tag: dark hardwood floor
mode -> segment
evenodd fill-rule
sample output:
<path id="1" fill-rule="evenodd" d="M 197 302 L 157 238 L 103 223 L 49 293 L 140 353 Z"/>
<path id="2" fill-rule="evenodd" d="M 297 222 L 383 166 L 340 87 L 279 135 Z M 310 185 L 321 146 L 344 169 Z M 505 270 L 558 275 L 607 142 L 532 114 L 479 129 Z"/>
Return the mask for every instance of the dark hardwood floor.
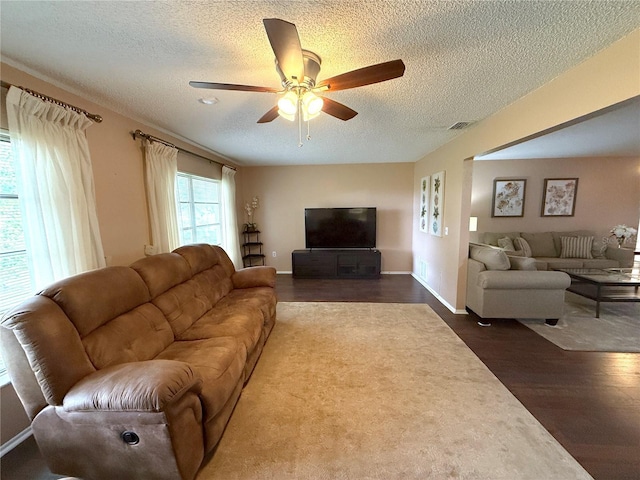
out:
<path id="1" fill-rule="evenodd" d="M 640 354 L 565 352 L 514 320 L 492 320 L 492 327 L 480 327 L 474 314 L 454 315 L 410 275 L 384 275 L 378 280 L 324 280 L 294 279 L 289 275 L 278 275 L 277 286 L 278 299 L 282 302 L 337 301 L 395 303 L 427 303 L 475 353 L 497 377 L 586 470 L 597 480 L 640 480 Z M 27 442 L 2 458 L 2 480 L 48 480 L 60 477 L 49 474 L 32 442 Z"/>

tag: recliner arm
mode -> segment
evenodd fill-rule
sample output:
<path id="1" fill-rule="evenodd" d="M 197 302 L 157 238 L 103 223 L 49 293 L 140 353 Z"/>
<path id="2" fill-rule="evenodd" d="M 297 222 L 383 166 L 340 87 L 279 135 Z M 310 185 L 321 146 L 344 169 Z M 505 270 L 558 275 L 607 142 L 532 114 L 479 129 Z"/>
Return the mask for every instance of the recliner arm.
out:
<path id="1" fill-rule="evenodd" d="M 63 407 L 65 411 L 148 411 L 157 412 L 164 411 L 167 406 L 177 401 L 187 392 L 199 393 L 202 388 L 202 380 L 187 363 L 170 360 L 151 360 L 146 361 L 127 363 L 105 368 L 88 375 L 72 387 L 64 398 Z"/>
<path id="2" fill-rule="evenodd" d="M 276 280 L 276 270 L 274 267 L 266 266 L 255 266 L 241 269 L 236 271 L 231 278 L 234 288 L 270 287 L 275 288 Z"/>

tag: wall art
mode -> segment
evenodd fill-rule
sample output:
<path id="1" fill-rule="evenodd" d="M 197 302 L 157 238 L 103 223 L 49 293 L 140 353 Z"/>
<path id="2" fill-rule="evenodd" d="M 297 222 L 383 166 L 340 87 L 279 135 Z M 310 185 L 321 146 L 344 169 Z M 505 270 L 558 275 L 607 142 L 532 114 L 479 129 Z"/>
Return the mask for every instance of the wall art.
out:
<path id="1" fill-rule="evenodd" d="M 578 178 L 565 178 L 563 179 L 545 179 L 544 186 L 541 216 L 573 216 L 575 211 L 576 198 L 577 194 Z"/>
<path id="2" fill-rule="evenodd" d="M 492 208 L 491 217 L 522 217 L 524 214 L 526 179 L 510 179 L 502 180 L 494 179 Z"/>
<path id="3" fill-rule="evenodd" d="M 420 184 L 420 200 L 419 223 L 419 229 L 423 232 L 428 233 L 429 229 L 428 222 L 429 224 L 429 214 L 430 192 L 430 176 L 426 176 L 421 179 Z"/>
<path id="4" fill-rule="evenodd" d="M 444 209 L 445 187 L 445 171 L 435 173 L 431 176 L 429 220 L 429 233 L 436 236 L 442 237 L 443 233 L 442 229 Z"/>

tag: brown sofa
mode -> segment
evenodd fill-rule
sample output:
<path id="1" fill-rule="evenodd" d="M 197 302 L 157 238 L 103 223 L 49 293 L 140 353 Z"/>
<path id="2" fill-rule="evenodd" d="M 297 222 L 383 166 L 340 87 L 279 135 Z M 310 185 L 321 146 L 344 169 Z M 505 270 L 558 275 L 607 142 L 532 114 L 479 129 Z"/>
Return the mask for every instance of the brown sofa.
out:
<path id="1" fill-rule="evenodd" d="M 193 479 L 206 455 L 217 444 L 241 392 L 258 359 L 276 318 L 275 271 L 272 267 L 252 267 L 236 271 L 223 249 L 202 244 L 181 247 L 173 252 L 144 258 L 127 267 L 108 267 L 61 280 L 20 305 L 2 318 L 2 346 L 11 380 L 32 422 L 33 434 L 50 469 L 55 473 L 80 477 L 86 480 L 126 478 L 143 479 Z"/>

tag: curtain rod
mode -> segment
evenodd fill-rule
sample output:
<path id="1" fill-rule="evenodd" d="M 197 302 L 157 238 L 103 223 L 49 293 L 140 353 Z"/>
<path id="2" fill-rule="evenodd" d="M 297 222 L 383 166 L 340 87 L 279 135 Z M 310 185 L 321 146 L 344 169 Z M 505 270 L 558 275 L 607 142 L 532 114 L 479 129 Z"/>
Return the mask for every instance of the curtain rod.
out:
<path id="1" fill-rule="evenodd" d="M 210 159 L 202 155 L 192 152 L 188 150 L 175 145 L 169 142 L 149 134 L 147 134 L 138 129 L 130 133 L 135 141 L 137 137 L 144 138 L 148 140 L 158 142 L 181 151 L 198 157 L 203 159 L 231 169 L 236 170 L 236 168 L 232 166 Z"/>
<path id="2" fill-rule="evenodd" d="M 9 89 L 11 86 L 15 86 L 28 93 L 42 100 L 50 102 L 63 107 L 68 108 L 76 112 L 84 115 L 90 119 L 97 123 L 101 123 L 103 119 L 100 115 L 92 114 L 85 110 L 62 101 L 27 88 L 21 86 L 13 85 L 4 81 L 1 81 L 1 87 Z"/>

